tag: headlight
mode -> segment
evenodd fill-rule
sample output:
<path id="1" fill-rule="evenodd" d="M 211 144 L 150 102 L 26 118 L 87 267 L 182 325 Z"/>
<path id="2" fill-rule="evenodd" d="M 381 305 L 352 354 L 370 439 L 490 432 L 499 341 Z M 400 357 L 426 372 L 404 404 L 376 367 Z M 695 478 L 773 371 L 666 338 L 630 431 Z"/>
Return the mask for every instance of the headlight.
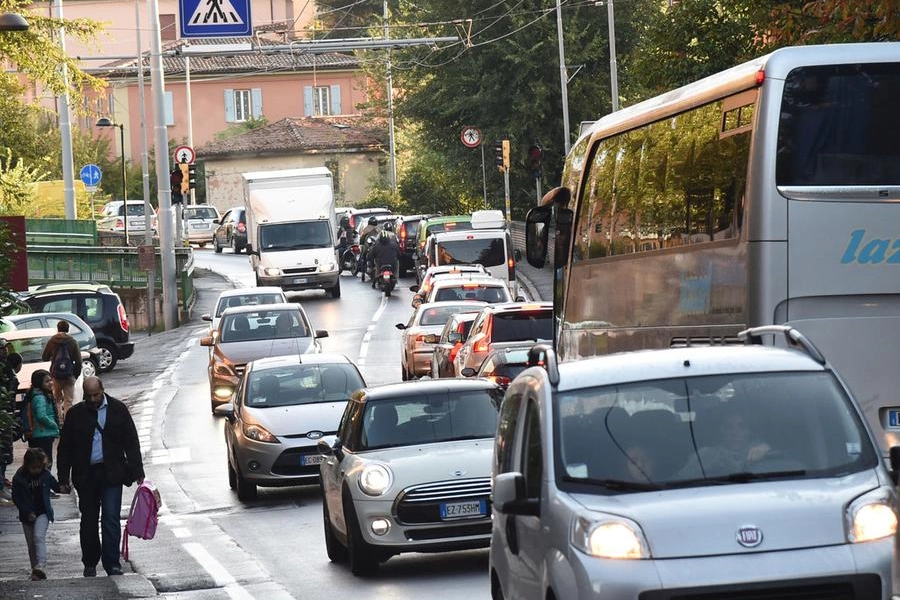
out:
<path id="1" fill-rule="evenodd" d="M 622 519 L 596 522 L 581 518 L 577 518 L 573 525 L 572 532 L 572 542 L 575 547 L 588 555 L 601 558 L 620 559 L 638 559 L 649 558 L 649 552 L 642 533 L 636 524 Z"/>
<path id="2" fill-rule="evenodd" d="M 222 386 L 224 387 L 219 387 L 215 388 L 214 393 L 215 397 L 219 399 L 227 399 L 231 397 L 234 393 L 234 389 L 230 387 L 226 387 Z"/>
<path id="3" fill-rule="evenodd" d="M 270 268 L 264 268 L 264 274 L 267 276 L 280 276 L 282 273 L 280 268 L 268 267 Z"/>
<path id="4" fill-rule="evenodd" d="M 331 272 L 337 269 L 336 263 L 333 262 L 321 263 L 318 268 L 319 272 Z"/>
<path id="5" fill-rule="evenodd" d="M 244 436 L 255 441 L 273 443 L 278 443 L 278 439 L 263 427 L 256 424 L 250 424 L 244 423 L 242 427 Z"/>
<path id="6" fill-rule="evenodd" d="M 372 496 L 381 496 L 389 489 L 392 482 L 392 475 L 390 470 L 385 466 L 378 464 L 373 464 L 365 467 L 362 471 L 359 477 L 358 482 L 360 489 L 366 494 Z"/>
<path id="7" fill-rule="evenodd" d="M 886 538 L 894 535 L 897 529 L 897 516 L 893 506 L 885 497 L 875 497 L 869 495 L 855 501 L 848 510 L 849 525 L 848 530 L 848 538 L 851 543 L 859 543 Z"/>

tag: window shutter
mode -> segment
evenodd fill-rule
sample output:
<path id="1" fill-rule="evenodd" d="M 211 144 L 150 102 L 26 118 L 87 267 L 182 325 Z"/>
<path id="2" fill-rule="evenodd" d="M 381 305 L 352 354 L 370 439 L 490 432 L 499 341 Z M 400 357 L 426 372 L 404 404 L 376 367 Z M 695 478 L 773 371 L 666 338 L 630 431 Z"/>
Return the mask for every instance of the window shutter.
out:
<path id="1" fill-rule="evenodd" d="M 174 106 L 173 91 L 165 91 L 164 102 L 165 124 L 167 126 L 174 126 L 175 123 L 174 118 Z"/>
<path id="2" fill-rule="evenodd" d="M 253 88 L 251 91 L 251 105 L 252 115 L 254 119 L 258 119 L 263 115 L 262 108 L 262 93 L 260 88 Z"/>
<path id="3" fill-rule="evenodd" d="M 331 107 L 330 114 L 334 115 L 338 115 L 342 114 L 341 107 L 341 89 L 339 85 L 331 85 L 330 88 L 330 99 Z"/>
<path id="4" fill-rule="evenodd" d="M 236 122 L 236 116 L 234 98 L 234 89 L 226 89 L 224 92 L 225 116 L 225 121 L 229 123 Z"/>
<path id="5" fill-rule="evenodd" d="M 304 116 L 313 116 L 314 112 L 313 107 L 313 90 L 312 86 L 304 86 Z"/>

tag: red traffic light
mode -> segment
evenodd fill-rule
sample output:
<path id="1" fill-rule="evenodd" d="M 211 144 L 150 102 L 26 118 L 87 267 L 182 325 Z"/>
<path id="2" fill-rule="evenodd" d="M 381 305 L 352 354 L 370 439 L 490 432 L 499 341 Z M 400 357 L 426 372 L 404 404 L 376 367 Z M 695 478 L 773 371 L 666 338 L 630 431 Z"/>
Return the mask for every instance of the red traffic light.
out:
<path id="1" fill-rule="evenodd" d="M 541 166 L 543 155 L 542 149 L 538 146 L 530 146 L 528 153 L 530 166 L 534 169 L 539 169 Z"/>

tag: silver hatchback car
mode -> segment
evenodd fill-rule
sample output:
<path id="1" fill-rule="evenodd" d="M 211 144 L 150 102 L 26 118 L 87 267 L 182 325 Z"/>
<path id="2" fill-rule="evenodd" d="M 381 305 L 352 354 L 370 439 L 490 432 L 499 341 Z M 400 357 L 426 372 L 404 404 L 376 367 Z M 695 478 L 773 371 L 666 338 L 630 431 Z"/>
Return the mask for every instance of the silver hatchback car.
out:
<path id="1" fill-rule="evenodd" d="M 531 367 L 513 379 L 502 404 L 493 468 L 493 528 L 490 556 L 491 598 L 562 599 L 793 598 L 890 599 L 892 592 L 897 524 L 896 476 L 898 448 L 892 448 L 892 472 L 886 470 L 865 420 L 847 388 L 814 346 L 793 328 L 772 326 L 742 332 L 749 342 L 774 332 L 794 348 L 755 345 L 682 348 L 633 352 L 559 364 L 548 346 L 532 348 Z"/>

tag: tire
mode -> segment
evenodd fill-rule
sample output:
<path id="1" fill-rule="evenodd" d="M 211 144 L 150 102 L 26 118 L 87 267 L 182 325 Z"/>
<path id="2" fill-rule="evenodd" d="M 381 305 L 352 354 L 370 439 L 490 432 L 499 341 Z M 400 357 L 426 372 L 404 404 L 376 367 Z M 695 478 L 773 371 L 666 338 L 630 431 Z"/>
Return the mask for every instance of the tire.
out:
<path id="1" fill-rule="evenodd" d="M 391 295 L 391 291 L 388 289 L 387 288 L 384 292 L 384 296 L 386 297 L 390 297 Z"/>
<path id="2" fill-rule="evenodd" d="M 98 365 L 100 373 L 105 373 L 113 370 L 118 360 L 118 350 L 114 344 L 105 341 L 98 344 L 100 351 L 98 355 Z"/>
<path id="3" fill-rule="evenodd" d="M 401 380 L 403 381 L 407 381 L 409 380 L 409 376 L 407 371 L 404 366 L 403 368 L 401 365 Z"/>
<path id="4" fill-rule="evenodd" d="M 492 573 L 491 578 L 491 600 L 505 600 L 503 593 L 502 588 L 495 574 Z"/>
<path id="5" fill-rule="evenodd" d="M 358 263 L 357 261 L 353 261 L 350 268 L 351 275 L 354 277 L 359 273 Z"/>
<path id="6" fill-rule="evenodd" d="M 330 289 L 330 293 L 331 297 L 337 299 L 341 297 L 341 295 L 340 280 L 338 280 L 334 287 Z"/>
<path id="7" fill-rule="evenodd" d="M 221 245 L 219 243 L 218 238 L 214 236 L 213 241 L 213 246 L 215 253 L 220 254 L 221 254 L 223 249 Z"/>
<path id="8" fill-rule="evenodd" d="M 322 494 L 323 510 L 323 523 L 326 551 L 328 557 L 331 562 L 338 563 L 346 563 L 348 559 L 348 555 L 347 548 L 341 544 L 335 535 L 333 527 L 330 520 L 330 515 L 325 497 L 324 490 Z"/>
<path id="9" fill-rule="evenodd" d="M 237 475 L 234 469 L 231 464 L 230 460 L 226 458 L 226 461 L 229 487 L 231 490 L 235 490 L 237 485 Z"/>
<path id="10" fill-rule="evenodd" d="M 234 254 L 240 254 L 240 253 L 243 248 L 238 246 L 236 239 L 232 236 L 231 244 L 231 248 L 232 248 Z"/>
<path id="11" fill-rule="evenodd" d="M 239 467 L 235 467 L 235 490 L 239 500 L 246 501 L 255 500 L 257 497 L 257 485 L 245 479 L 240 472 Z"/>
<path id="12" fill-rule="evenodd" d="M 374 576 L 378 572 L 379 561 L 373 548 L 363 539 L 354 508 L 345 496 L 344 501 L 344 515 L 347 526 L 347 555 L 351 572 L 358 577 Z"/>

